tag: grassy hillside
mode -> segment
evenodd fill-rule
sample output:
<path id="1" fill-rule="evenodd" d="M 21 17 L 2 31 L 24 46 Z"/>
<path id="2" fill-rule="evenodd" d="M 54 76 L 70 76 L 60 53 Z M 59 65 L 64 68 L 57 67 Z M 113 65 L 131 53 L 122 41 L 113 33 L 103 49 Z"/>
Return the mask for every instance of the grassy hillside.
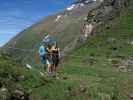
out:
<path id="1" fill-rule="evenodd" d="M 63 42 L 61 46 L 59 47 L 63 48 L 67 43 L 68 45 L 68 39 L 70 42 L 73 38 L 73 36 L 78 35 L 79 35 L 80 31 L 80 24 L 82 20 L 83 20 L 85 16 L 87 16 L 88 9 L 85 10 L 85 8 L 78 12 L 77 13 L 81 14 L 77 16 L 72 13 L 71 13 L 64 11 L 64 12 L 49 16 L 48 17 L 43 19 L 37 23 L 30 27 L 20 33 L 10 41 L 7 43 L 6 47 L 11 46 L 13 46 L 15 42 L 15 47 L 29 49 L 34 48 L 39 45 L 39 44 L 43 38 L 45 32 L 49 33 L 55 36 L 56 36 L 58 42 Z M 56 19 L 58 15 L 62 15 L 62 18 L 57 22 L 55 22 Z M 74 12 L 76 12 L 75 10 Z M 69 39 L 70 37 L 70 40 Z"/>
<path id="2" fill-rule="evenodd" d="M 125 62 L 132 59 L 133 51 L 132 53 L 133 48 L 132 44 L 133 28 L 132 30 L 133 20 L 133 16 L 132 9 L 129 9 L 127 13 L 126 10 L 122 13 L 121 17 L 117 18 L 112 22 L 109 25 L 111 26 L 110 29 L 103 28 L 101 32 L 95 37 L 91 39 L 84 45 L 78 49 L 73 51 L 65 60 L 66 61 L 62 63 L 58 69 L 60 80 L 52 79 L 52 83 L 42 86 L 33 90 L 31 97 L 34 100 L 38 99 L 39 100 L 44 100 L 42 99 L 51 100 L 104 100 L 130 100 L 129 95 L 127 94 L 132 93 L 133 87 L 133 72 L 132 74 L 133 69 L 133 65 L 129 66 L 122 64 L 123 60 Z M 125 66 L 122 69 L 121 66 Z"/>
<path id="3" fill-rule="evenodd" d="M 19 33 L 19 34 L 12 39 L 3 47 L 4 51 L 5 51 L 17 57 L 23 58 L 28 59 L 28 56 L 31 60 L 33 57 L 31 58 L 31 55 L 34 56 L 33 54 L 29 55 L 28 53 L 23 52 L 19 50 L 16 50 L 12 48 L 8 48 L 11 47 L 13 47 L 23 49 L 30 49 L 35 50 L 37 51 L 44 36 L 45 31 L 46 32 L 52 35 L 56 38 L 57 42 L 57 43 L 61 44 L 58 46 L 62 49 L 71 43 L 81 34 L 81 30 L 84 19 L 88 14 L 88 11 L 95 8 L 101 4 L 99 3 L 93 3 L 89 5 L 85 5 L 84 7 L 80 7 L 75 9 L 71 11 L 64 10 L 64 11 L 58 13 L 47 17 L 41 20 L 37 23 Z M 61 16 L 57 21 L 55 20 L 59 17 L 57 16 Z"/>
<path id="4" fill-rule="evenodd" d="M 20 73 L 21 73 L 27 77 L 28 78 L 24 81 L 19 81 L 19 82 L 27 91 L 31 91 L 30 94 L 30 99 L 33 100 L 131 100 L 127 94 L 132 93 L 133 89 L 133 65 L 132 60 L 133 52 L 133 47 L 132 43 L 133 39 L 133 27 L 132 29 L 133 23 L 133 11 L 132 7 L 122 12 L 121 16 L 117 18 L 113 21 L 108 24 L 109 28 L 105 27 L 107 26 L 101 28 L 102 31 L 99 32 L 97 36 L 93 37 L 85 44 L 71 53 L 58 68 L 59 80 L 51 78 L 43 77 L 40 76 L 35 70 L 33 71 L 29 71 L 22 68 Z M 8 74 L 16 73 L 18 66 L 14 69 L 13 65 L 12 65 L 5 67 L 6 65 L 11 63 L 14 62 L 9 60 L 8 62 L 4 60 L 3 56 L 0 61 L 0 73 L 4 73 L 3 69 L 10 73 Z M 126 64 L 127 61 L 130 61 L 130 64 Z M 8 68 L 12 68 L 9 71 Z"/>
<path id="5" fill-rule="evenodd" d="M 56 80 L 51 84 L 35 89 L 35 92 L 32 94 L 34 98 L 39 98 L 37 97 L 42 96 L 38 99 L 42 100 L 44 98 L 48 100 L 102 100 L 130 100 L 129 95 L 127 94 L 132 93 L 133 87 L 133 72 L 132 74 L 133 69 L 133 65 L 128 66 L 122 63 L 123 61 L 125 62 L 132 59 L 133 51 L 132 53 L 133 48 L 132 44 L 133 28 L 132 30 L 133 22 L 133 17 L 132 8 L 129 8 L 128 13 L 126 9 L 122 14 L 121 17 L 117 18 L 112 22 L 109 25 L 111 26 L 110 29 L 104 28 L 103 29 L 97 36 L 91 39 L 84 45 L 78 49 L 73 51 L 65 60 L 66 61 L 62 64 L 61 64 L 58 70 L 61 75 L 60 74 L 61 79 L 60 80 Z M 62 77 L 66 77 L 63 80 Z M 121 69 L 121 66 L 125 66 L 123 67 Z"/>
<path id="6" fill-rule="evenodd" d="M 20 64 L 20 60 L 14 60 L 8 56 L 0 55 L 0 94 L 1 92 L 1 88 L 6 86 L 10 91 L 16 89 L 14 85 L 18 84 L 20 88 L 20 85 L 24 90 L 24 91 L 28 92 L 30 100 L 132 100 L 128 94 L 133 94 L 133 27 L 132 29 L 133 23 L 133 7 L 128 7 L 130 8 L 124 10 L 121 14 L 121 16 L 116 18 L 112 21 L 108 23 L 104 26 L 100 27 L 97 36 L 93 37 L 86 43 L 80 47 L 72 51 L 61 63 L 58 68 L 58 75 L 59 79 L 55 79 L 40 75 L 39 70 L 44 71 L 42 66 L 31 64 L 38 68 L 34 70 L 29 70 L 25 68 L 25 64 L 24 66 Z M 42 34 L 38 33 L 46 32 L 43 29 L 46 24 L 42 23 L 38 23 L 35 29 L 35 25 L 20 34 L 5 46 L 13 45 L 12 44 L 15 40 L 18 48 L 24 48 L 28 49 L 32 48 L 36 48 L 39 43 Z M 81 20 L 77 21 L 77 17 L 73 16 L 69 16 L 69 20 L 67 18 L 64 20 L 66 24 L 65 29 L 60 22 L 55 30 L 61 27 L 62 31 L 58 32 L 57 39 L 61 44 L 62 48 L 66 42 L 66 45 L 76 34 L 77 36 L 76 32 L 80 32 L 79 25 L 77 25 Z M 22 52 L 18 50 L 9 52 L 15 53 L 19 58 L 22 54 L 26 61 L 36 63 L 40 60 L 36 57 L 36 53 L 30 52 Z M 57 17 L 51 15 L 46 21 L 50 22 Z M 25 58 L 25 54 L 31 55 Z M 31 61 L 31 57 L 35 57 L 35 59 Z M 54 24 L 46 23 L 51 25 L 50 28 Z M 71 34 L 74 30 L 75 34 Z M 21 76 L 25 76 L 23 80 Z M 39 27 L 41 31 L 38 31 Z M 54 33 L 53 29 L 52 32 L 50 33 Z M 22 38 L 20 38 L 22 34 Z M 31 37 L 30 39 L 27 37 Z"/>
<path id="7" fill-rule="evenodd" d="M 22 100 L 21 97 L 24 98 L 22 97 L 26 98 L 23 100 L 29 100 L 29 95 L 31 91 L 31 89 L 35 88 L 39 86 L 41 86 L 49 82 L 46 78 L 42 78 L 42 77 L 38 71 L 34 70 L 29 70 L 24 67 L 26 66 L 23 66 L 19 60 L 15 59 L 14 60 L 11 56 L 3 54 L 0 54 L 0 100 Z"/>
<path id="8" fill-rule="evenodd" d="M 15 37 L 8 42 L 3 48 L 4 49 L 3 51 L 8 53 L 19 59 L 23 59 L 23 64 L 27 64 L 28 63 L 33 65 L 37 68 L 40 63 L 38 55 L 38 49 L 42 40 L 44 36 L 45 31 L 46 32 L 54 36 L 58 43 L 60 48 L 63 49 L 67 46 L 73 43 L 77 37 L 78 38 L 80 34 L 81 36 L 81 30 L 84 19 L 88 14 L 88 11 L 98 6 L 100 4 L 98 3 L 94 3 L 90 5 L 87 5 L 81 8 L 77 8 L 74 10 L 68 12 L 67 10 L 61 12 L 54 15 L 49 16 L 43 19 L 37 23 L 30 27 L 26 29 L 20 33 Z M 57 21 L 56 22 L 57 17 L 58 16 L 63 16 Z M 30 50 L 29 49 L 34 51 L 35 52 L 26 51 L 22 49 Z M 13 49 L 14 47 L 20 49 Z M 11 47 L 13 48 L 10 48 Z M 23 50 L 20 50 L 21 49 Z"/>

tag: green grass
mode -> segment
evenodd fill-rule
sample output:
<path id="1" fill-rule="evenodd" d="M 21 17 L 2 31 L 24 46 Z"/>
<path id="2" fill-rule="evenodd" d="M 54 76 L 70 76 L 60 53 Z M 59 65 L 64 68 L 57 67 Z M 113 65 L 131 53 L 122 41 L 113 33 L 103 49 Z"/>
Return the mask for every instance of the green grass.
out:
<path id="1" fill-rule="evenodd" d="M 31 92 L 30 96 L 31 100 L 129 100 L 128 96 L 127 95 L 129 92 L 133 90 L 133 73 L 131 72 L 119 72 L 118 69 L 113 63 L 119 63 L 121 59 L 126 58 L 132 57 L 133 55 L 133 46 L 129 42 L 133 41 L 133 15 L 131 7 L 127 12 L 122 12 L 122 13 L 121 17 L 117 18 L 112 22 L 110 22 L 111 28 L 109 29 L 104 28 L 106 27 L 102 27 L 103 29 L 98 34 L 97 32 L 97 36 L 93 37 L 85 44 L 79 48 L 72 51 L 64 61 L 58 68 L 58 72 L 60 77 L 65 77 L 68 79 L 63 79 L 57 80 L 52 78 L 42 77 L 35 71 L 23 71 L 26 72 L 27 80 L 20 82 L 27 90 L 31 90 Z M 110 38 L 111 38 L 115 39 L 111 42 L 110 43 Z M 3 62 L 2 60 L 1 63 Z"/>
<path id="2" fill-rule="evenodd" d="M 117 63 L 118 61 L 118 64 L 121 59 L 131 57 L 133 54 L 132 49 L 133 51 L 133 46 L 128 42 L 132 40 L 133 32 L 132 26 L 133 24 L 133 16 L 130 12 L 126 13 L 122 13 L 124 14 L 119 18 L 117 18 L 111 23 L 112 27 L 108 30 L 104 28 L 102 32 L 98 33 L 98 35 L 89 39 L 89 41 L 85 44 L 79 48 L 73 51 L 65 60 L 65 62 L 59 66 L 58 71 L 60 73 L 60 77 L 64 76 L 68 78 L 66 80 L 62 79 L 58 80 L 54 79 L 49 79 L 50 82 L 44 85 L 37 88 L 32 88 L 31 86 L 32 91 L 31 96 L 32 100 L 37 100 L 35 99 L 42 100 L 95 100 L 129 100 L 128 96 L 127 95 L 129 92 L 133 90 L 133 81 L 132 76 L 133 78 L 133 73 L 131 72 L 119 72 L 117 67 L 113 66 L 113 61 Z M 33 82 L 31 78 L 31 81 L 24 82 L 24 86 L 25 85 L 29 87 L 34 83 L 35 84 L 39 84 L 34 82 Z M 110 38 L 116 39 L 112 42 L 108 42 L 109 37 Z M 85 91 L 82 91 L 82 88 L 85 88 Z M 108 60 L 112 58 L 112 61 Z"/>
<path id="3" fill-rule="evenodd" d="M 78 82 L 79 81 L 80 83 L 80 81 L 87 84 L 88 90 L 90 92 L 90 96 L 91 100 L 107 100 L 102 98 L 110 97 L 111 100 L 128 100 L 127 94 L 132 90 L 133 90 L 133 84 L 132 86 L 133 78 L 132 80 L 133 74 L 132 72 L 122 73 L 124 72 L 118 72 L 116 67 L 113 66 L 112 62 L 108 61 L 108 59 L 117 59 L 118 61 L 123 58 L 119 58 L 121 56 L 125 58 L 131 57 L 133 54 L 133 47 L 131 44 L 127 43 L 132 40 L 133 32 L 132 25 L 133 27 L 133 15 L 129 12 L 125 14 L 119 18 L 117 18 L 112 25 L 111 29 L 108 30 L 106 29 L 98 35 L 89 40 L 86 44 L 78 49 L 73 51 L 73 52 L 69 55 L 73 57 L 68 57 L 64 64 L 59 70 L 63 71 L 65 75 L 69 76 L 69 78 Z M 116 40 L 113 42 L 108 42 L 107 39 L 109 38 L 113 38 Z M 95 61 L 94 63 L 91 61 Z M 117 49 L 112 49 L 115 48 Z"/>
<path id="4" fill-rule="evenodd" d="M 42 77 L 38 71 L 36 70 L 30 70 L 26 68 L 26 67 L 21 64 L 21 62 L 7 55 L 0 54 L 0 85 L 1 83 L 3 88 L 4 87 L 8 89 L 13 92 L 15 91 L 12 91 L 19 87 L 16 86 L 20 85 L 24 90 L 28 92 L 30 90 L 33 88 L 46 84 L 46 83 L 50 81 L 47 80 L 47 78 Z M 25 78 L 21 80 L 20 77 L 24 77 Z"/>

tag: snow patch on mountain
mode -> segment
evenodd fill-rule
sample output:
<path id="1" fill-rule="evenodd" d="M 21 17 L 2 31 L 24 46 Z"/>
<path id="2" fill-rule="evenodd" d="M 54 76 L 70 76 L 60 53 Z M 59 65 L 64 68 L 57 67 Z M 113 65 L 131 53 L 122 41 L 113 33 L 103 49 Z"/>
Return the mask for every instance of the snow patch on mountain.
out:
<path id="1" fill-rule="evenodd" d="M 70 5 L 72 6 L 67 7 L 67 10 L 70 11 L 74 9 L 76 5 L 74 4 Z"/>
<path id="2" fill-rule="evenodd" d="M 77 2 L 66 8 L 67 11 L 71 11 L 77 8 L 81 8 L 90 3 L 98 1 L 96 0 L 82 0 L 78 2 Z"/>
<path id="3" fill-rule="evenodd" d="M 61 19 L 62 15 L 58 15 L 55 20 L 55 22 L 57 22 Z"/>
<path id="4" fill-rule="evenodd" d="M 84 3 L 82 3 L 78 4 L 82 7 L 84 6 Z"/>

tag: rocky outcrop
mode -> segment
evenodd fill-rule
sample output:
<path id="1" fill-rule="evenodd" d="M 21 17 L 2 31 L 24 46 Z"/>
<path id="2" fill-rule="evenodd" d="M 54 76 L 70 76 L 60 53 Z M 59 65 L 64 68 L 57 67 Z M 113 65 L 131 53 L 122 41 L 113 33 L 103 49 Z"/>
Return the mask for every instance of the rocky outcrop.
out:
<path id="1" fill-rule="evenodd" d="M 23 90 L 17 89 L 13 90 L 7 89 L 9 88 L 2 87 L 0 90 L 0 100 L 29 100 L 29 95 Z"/>
<path id="2" fill-rule="evenodd" d="M 89 12 L 87 17 L 85 21 L 85 23 L 82 30 L 83 35 L 82 36 L 83 39 L 81 40 L 86 40 L 88 37 L 93 36 L 96 30 L 96 27 L 102 24 L 104 24 L 113 19 L 117 16 L 119 16 L 122 9 L 128 6 L 129 2 L 129 0 L 98 0 L 95 2 L 101 2 L 101 5 L 95 9 L 94 9 L 90 11 Z M 89 27 L 90 26 L 92 27 Z"/>
<path id="3" fill-rule="evenodd" d="M 76 48 L 83 44 L 87 40 L 91 37 L 96 35 L 95 33 L 97 32 L 97 28 L 102 25 L 107 25 L 108 22 L 112 20 L 117 16 L 119 16 L 122 9 L 126 7 L 127 7 L 127 6 L 129 2 L 129 0 L 96 0 L 95 3 L 96 5 L 90 10 L 89 8 L 88 15 L 85 19 L 84 17 L 84 19 L 81 30 L 81 35 L 76 37 L 76 39 L 71 43 L 64 48 L 63 53 L 64 51 L 63 56 L 66 52 L 66 54 L 71 51 L 75 48 Z M 111 26 L 106 26 L 107 29 L 111 28 L 109 27 Z M 80 1 L 82 2 L 85 0 L 81 1 L 83 0 Z"/>
<path id="4" fill-rule="evenodd" d="M 120 63 L 120 65 L 118 67 L 118 71 L 123 72 L 133 72 L 133 58 L 131 56 L 130 58 L 122 60 Z"/>
<path id="5" fill-rule="evenodd" d="M 29 100 L 29 93 L 27 92 L 28 90 L 23 87 L 22 84 L 19 83 L 23 81 L 27 78 L 25 78 L 26 74 L 24 74 L 26 71 L 19 63 L 8 55 L 2 54 L 0 54 L 0 100 Z"/>

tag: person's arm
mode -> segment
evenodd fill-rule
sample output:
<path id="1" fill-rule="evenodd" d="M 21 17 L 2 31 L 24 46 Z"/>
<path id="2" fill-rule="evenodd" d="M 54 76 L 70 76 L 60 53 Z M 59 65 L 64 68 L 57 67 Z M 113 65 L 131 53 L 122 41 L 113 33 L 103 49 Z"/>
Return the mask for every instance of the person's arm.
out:
<path id="1" fill-rule="evenodd" d="M 58 48 L 55 48 L 53 45 L 52 50 L 54 51 L 58 51 Z"/>
<path id="2" fill-rule="evenodd" d="M 52 50 L 48 48 L 45 49 L 49 52 L 52 52 Z"/>
<path id="3" fill-rule="evenodd" d="M 56 48 L 54 48 L 51 50 L 58 51 L 58 49 Z"/>

